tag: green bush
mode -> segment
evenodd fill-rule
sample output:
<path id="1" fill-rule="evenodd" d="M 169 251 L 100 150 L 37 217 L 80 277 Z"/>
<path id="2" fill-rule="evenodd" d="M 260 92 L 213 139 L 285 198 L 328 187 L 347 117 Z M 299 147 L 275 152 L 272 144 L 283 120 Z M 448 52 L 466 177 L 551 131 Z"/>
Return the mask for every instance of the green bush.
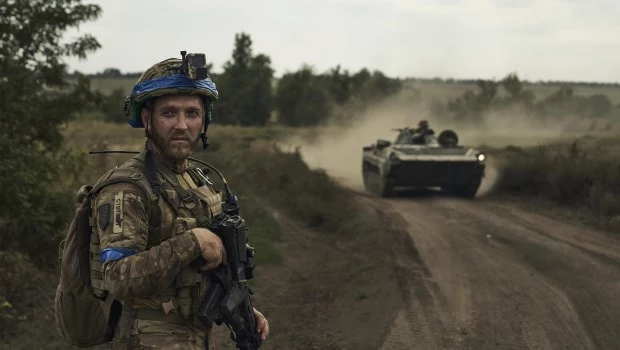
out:
<path id="1" fill-rule="evenodd" d="M 594 151 L 589 151 L 581 147 L 576 142 L 569 145 L 549 145 L 526 149 L 513 147 L 494 151 L 495 158 L 500 161 L 501 174 L 495 187 L 496 191 L 518 195 L 540 196 L 560 204 L 587 208 L 597 215 L 604 216 L 615 216 L 620 210 L 620 162 L 616 159 Z"/>

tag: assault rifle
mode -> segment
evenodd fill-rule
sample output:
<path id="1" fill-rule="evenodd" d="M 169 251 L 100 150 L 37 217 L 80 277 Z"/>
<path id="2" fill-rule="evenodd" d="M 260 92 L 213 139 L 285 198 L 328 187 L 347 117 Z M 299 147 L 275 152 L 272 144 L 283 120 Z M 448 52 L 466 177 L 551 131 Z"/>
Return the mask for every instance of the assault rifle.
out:
<path id="1" fill-rule="evenodd" d="M 207 272 L 211 279 L 212 285 L 201 302 L 199 310 L 199 319 L 207 327 L 211 327 L 213 322 L 218 325 L 225 324 L 231 332 L 231 339 L 236 342 L 237 349 L 252 350 L 260 348 L 261 343 L 250 297 L 253 292 L 246 282 L 254 277 L 254 263 L 255 249 L 248 244 L 247 234 L 244 219 L 238 215 L 239 207 L 235 197 L 228 196 L 227 202 L 223 204 L 224 212 L 213 219 L 209 229 L 220 237 L 226 250 L 227 258 L 227 263 Z"/>

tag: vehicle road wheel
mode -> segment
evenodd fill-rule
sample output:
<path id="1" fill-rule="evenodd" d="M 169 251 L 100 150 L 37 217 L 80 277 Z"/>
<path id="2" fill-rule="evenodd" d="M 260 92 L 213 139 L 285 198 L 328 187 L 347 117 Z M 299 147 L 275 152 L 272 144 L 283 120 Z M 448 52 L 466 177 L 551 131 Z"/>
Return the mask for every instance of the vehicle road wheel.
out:
<path id="1" fill-rule="evenodd" d="M 377 176 L 371 171 L 363 167 L 362 171 L 362 175 L 364 187 L 368 192 L 374 192 L 373 189 L 373 182 L 377 181 Z"/>

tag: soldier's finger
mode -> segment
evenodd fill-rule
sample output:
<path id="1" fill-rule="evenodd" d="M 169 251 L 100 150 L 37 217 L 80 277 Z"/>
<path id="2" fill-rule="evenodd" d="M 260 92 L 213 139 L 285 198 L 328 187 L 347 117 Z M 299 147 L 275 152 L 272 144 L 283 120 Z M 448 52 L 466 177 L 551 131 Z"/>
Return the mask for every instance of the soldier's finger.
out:
<path id="1" fill-rule="evenodd" d="M 227 255 L 226 251 L 223 246 L 221 251 L 222 253 L 222 264 L 226 265 L 227 263 Z"/>
<path id="2" fill-rule="evenodd" d="M 269 333 L 269 325 L 267 320 L 265 318 L 264 322 L 264 326 L 261 331 L 262 340 L 265 340 Z"/>

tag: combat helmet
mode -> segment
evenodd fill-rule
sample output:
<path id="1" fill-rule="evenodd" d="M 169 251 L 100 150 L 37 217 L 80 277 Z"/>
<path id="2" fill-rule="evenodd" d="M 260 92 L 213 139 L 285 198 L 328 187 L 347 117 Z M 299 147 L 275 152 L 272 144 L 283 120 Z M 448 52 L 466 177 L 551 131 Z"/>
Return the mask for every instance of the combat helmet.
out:
<path id="1" fill-rule="evenodd" d="M 148 101 L 159 96 L 174 94 L 190 94 L 202 96 L 206 106 L 206 110 L 203 139 L 203 145 L 205 149 L 206 133 L 208 125 L 212 120 L 213 103 L 217 102 L 219 95 L 215 84 L 208 75 L 206 65 L 206 58 L 204 54 L 187 54 L 185 50 L 181 52 L 182 59 L 170 58 L 157 63 L 144 71 L 137 81 L 130 95 L 125 98 L 124 112 L 128 119 L 128 123 L 135 128 L 144 128 L 141 118 L 141 111 Z"/>

